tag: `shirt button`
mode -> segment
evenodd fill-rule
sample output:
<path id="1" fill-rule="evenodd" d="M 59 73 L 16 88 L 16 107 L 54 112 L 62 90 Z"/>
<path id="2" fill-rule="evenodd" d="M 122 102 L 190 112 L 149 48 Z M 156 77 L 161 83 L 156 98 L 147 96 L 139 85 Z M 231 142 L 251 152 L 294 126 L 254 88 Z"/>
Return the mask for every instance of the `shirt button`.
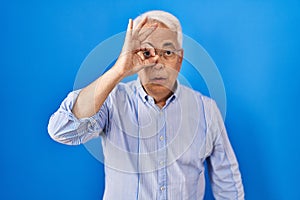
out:
<path id="1" fill-rule="evenodd" d="M 159 138 L 161 141 L 165 139 L 164 138 L 163 136 L 159 136 L 161 137 Z"/>
<path id="2" fill-rule="evenodd" d="M 164 161 L 160 161 L 159 164 L 162 166 L 164 163 Z"/>
<path id="3" fill-rule="evenodd" d="M 160 189 L 162 191 L 166 190 L 165 189 L 165 186 L 161 186 Z"/>

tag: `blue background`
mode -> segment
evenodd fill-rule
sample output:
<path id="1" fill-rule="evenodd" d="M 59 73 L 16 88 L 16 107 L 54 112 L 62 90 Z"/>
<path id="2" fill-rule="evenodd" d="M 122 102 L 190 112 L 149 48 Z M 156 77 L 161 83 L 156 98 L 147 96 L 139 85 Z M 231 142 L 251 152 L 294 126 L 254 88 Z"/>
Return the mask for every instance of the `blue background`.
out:
<path id="1" fill-rule="evenodd" d="M 300 199 L 300 194 L 298 181 L 299 175 L 299 124 L 300 70 L 300 25 L 300 1 L 224 1 L 158 0 L 97 1 L 93 0 L 79 1 L 30 1 L 3 0 L 1 4 L 0 12 L 1 38 L 1 103 L 0 188 L 0 199 L 17 199 L 96 200 L 102 197 L 104 186 L 103 165 L 87 152 L 84 146 L 65 146 L 52 141 L 47 133 L 47 125 L 49 117 L 57 108 L 68 92 L 72 90 L 77 71 L 84 59 L 92 49 L 102 41 L 115 34 L 125 30 L 128 20 L 148 10 L 155 9 L 162 9 L 173 13 L 181 20 L 184 33 L 193 38 L 205 48 L 217 65 L 224 81 L 227 97 L 227 109 L 226 124 L 231 141 L 239 161 L 247 199 Z M 205 199 L 212 199 L 209 187 Z"/>

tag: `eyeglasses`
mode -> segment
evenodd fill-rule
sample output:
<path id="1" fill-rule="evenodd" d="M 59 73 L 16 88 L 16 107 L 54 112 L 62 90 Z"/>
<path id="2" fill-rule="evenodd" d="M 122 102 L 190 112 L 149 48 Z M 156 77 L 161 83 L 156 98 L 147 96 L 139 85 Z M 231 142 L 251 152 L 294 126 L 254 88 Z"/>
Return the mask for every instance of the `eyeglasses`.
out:
<path id="1" fill-rule="evenodd" d="M 162 49 L 158 49 L 154 48 L 155 52 L 155 55 L 161 56 L 162 60 L 167 61 L 173 61 L 178 55 L 177 51 L 178 52 L 182 50 L 180 49 L 176 50 Z M 151 57 L 150 49 L 146 49 L 148 50 L 142 50 L 144 57 L 147 59 Z"/>

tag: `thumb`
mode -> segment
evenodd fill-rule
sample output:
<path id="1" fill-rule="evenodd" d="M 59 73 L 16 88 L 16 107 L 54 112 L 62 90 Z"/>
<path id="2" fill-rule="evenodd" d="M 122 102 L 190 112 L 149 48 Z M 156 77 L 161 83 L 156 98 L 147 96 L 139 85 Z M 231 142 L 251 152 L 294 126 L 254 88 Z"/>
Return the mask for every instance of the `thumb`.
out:
<path id="1" fill-rule="evenodd" d="M 156 56 L 152 56 L 147 59 L 144 61 L 145 65 L 152 64 L 156 64 L 159 57 L 158 55 L 154 55 Z"/>

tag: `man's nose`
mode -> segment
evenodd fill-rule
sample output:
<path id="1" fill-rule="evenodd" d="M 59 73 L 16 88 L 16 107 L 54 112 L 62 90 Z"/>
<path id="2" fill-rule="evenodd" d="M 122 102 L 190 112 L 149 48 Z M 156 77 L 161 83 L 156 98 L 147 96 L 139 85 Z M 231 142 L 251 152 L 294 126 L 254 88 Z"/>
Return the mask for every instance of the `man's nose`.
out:
<path id="1" fill-rule="evenodd" d="M 161 63 L 157 62 L 153 67 L 154 69 L 159 70 L 163 68 L 165 66 Z"/>

